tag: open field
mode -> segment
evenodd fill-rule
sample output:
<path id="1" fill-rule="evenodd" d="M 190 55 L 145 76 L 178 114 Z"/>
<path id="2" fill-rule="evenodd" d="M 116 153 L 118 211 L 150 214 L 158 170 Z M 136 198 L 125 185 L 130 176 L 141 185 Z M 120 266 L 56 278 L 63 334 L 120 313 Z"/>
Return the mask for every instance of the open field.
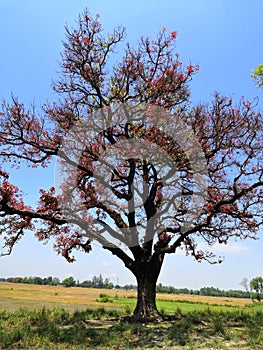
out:
<path id="1" fill-rule="evenodd" d="M 76 350 L 124 350 L 128 349 L 163 350 L 238 350 L 263 349 L 263 303 L 252 303 L 247 299 L 242 299 L 163 294 L 158 295 L 157 303 L 159 310 L 170 318 L 158 324 L 128 324 L 119 318 L 128 314 L 133 310 L 136 302 L 136 292 L 130 291 L 80 288 L 76 287 L 71 288 L 20 284 L 0 283 L 0 349 L 57 350 L 67 349 Z"/>
<path id="2" fill-rule="evenodd" d="M 14 310 L 21 307 L 28 307 L 32 308 L 45 306 L 48 307 L 57 306 L 65 308 L 72 311 L 78 309 L 83 310 L 88 307 L 95 308 L 102 306 L 102 301 L 98 301 L 100 298 L 100 294 L 105 294 L 112 298 L 110 303 L 103 303 L 106 308 L 115 309 L 121 309 L 128 305 L 135 306 L 136 291 L 115 290 L 73 287 L 67 288 L 60 286 L 49 286 L 22 284 L 4 283 L 0 283 L 0 309 L 4 309 L 8 311 Z M 225 306 L 242 307 L 253 303 L 248 299 L 214 297 L 208 296 L 186 295 L 164 294 L 157 294 L 157 303 L 159 303 L 161 308 L 165 305 L 171 304 L 176 308 L 179 301 L 181 306 L 184 300 L 190 305 L 196 303 L 208 304 L 212 306 L 218 305 Z M 168 313 L 174 310 L 167 310 Z"/>

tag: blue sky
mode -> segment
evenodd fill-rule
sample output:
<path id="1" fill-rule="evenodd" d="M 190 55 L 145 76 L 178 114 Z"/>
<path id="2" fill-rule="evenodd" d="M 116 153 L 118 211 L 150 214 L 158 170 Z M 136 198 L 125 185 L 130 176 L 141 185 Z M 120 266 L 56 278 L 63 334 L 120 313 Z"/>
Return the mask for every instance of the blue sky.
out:
<path id="1" fill-rule="evenodd" d="M 0 0 L 0 43 L 1 47 L 0 64 L 0 99 L 9 99 L 12 92 L 27 104 L 33 101 L 38 105 L 57 98 L 50 88 L 52 80 L 56 78 L 64 34 L 64 24 L 73 25 L 79 13 L 86 7 L 94 14 L 100 13 L 102 25 L 107 33 L 117 25 L 124 25 L 127 30 L 127 40 L 135 44 L 142 35 L 152 37 L 164 27 L 178 31 L 177 50 L 184 64 L 200 64 L 200 70 L 191 84 L 193 101 L 209 102 L 215 90 L 232 96 L 237 101 L 243 95 L 248 98 L 260 96 L 259 106 L 262 110 L 262 90 L 257 90 L 250 77 L 251 70 L 263 61 L 263 49 L 262 45 L 263 29 L 262 18 L 263 4 L 261 0 L 162 0 L 141 1 L 99 0 L 94 1 L 50 0 L 41 1 L 29 0 Z M 220 255 L 225 255 L 226 259 L 222 265 L 212 266 L 206 263 L 195 263 L 192 258 L 178 254 L 167 256 L 159 279 L 161 283 L 178 287 L 198 288 L 211 285 L 224 289 L 240 289 L 239 284 L 243 277 L 252 278 L 263 274 L 263 239 L 261 231 L 259 241 L 232 242 L 227 247 L 216 246 L 215 251 Z M 12 256 L 0 258 L 0 277 L 37 275 L 44 276 L 50 275 L 62 278 L 72 275 L 77 279 L 84 280 L 101 273 L 116 283 L 118 279 L 121 284 L 134 283 L 133 277 L 118 260 L 96 246 L 89 255 L 77 255 L 77 263 L 69 264 L 61 257 L 54 254 L 51 243 L 43 246 L 29 234 L 14 250 Z M 40 171 L 34 175 L 26 171 L 12 173 L 12 179 L 28 193 L 27 200 L 31 203 L 36 196 L 41 178 L 41 187 L 48 188 L 54 184 L 54 171 L 52 167 L 47 173 Z"/>

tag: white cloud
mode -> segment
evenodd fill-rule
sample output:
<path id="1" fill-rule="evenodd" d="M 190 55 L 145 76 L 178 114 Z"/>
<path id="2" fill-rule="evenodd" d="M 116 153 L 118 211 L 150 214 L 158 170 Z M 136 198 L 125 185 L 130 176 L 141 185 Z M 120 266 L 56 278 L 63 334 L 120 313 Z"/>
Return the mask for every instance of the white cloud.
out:
<path id="1" fill-rule="evenodd" d="M 219 253 L 222 254 L 238 254 L 238 255 L 247 253 L 249 251 L 249 247 L 246 246 L 241 243 L 235 242 L 231 242 L 227 244 L 222 244 L 216 243 L 212 246 L 211 247 L 207 247 L 206 245 L 202 243 L 197 246 L 199 247 L 197 248 L 206 250 L 204 249 L 210 250 L 217 254 Z"/>
<path id="2" fill-rule="evenodd" d="M 217 243 L 213 244 L 215 245 L 209 246 L 203 242 L 198 244 L 197 249 L 198 250 L 210 251 L 216 254 L 236 254 L 238 255 L 247 253 L 249 251 L 249 247 L 246 246 L 241 243 L 235 242 L 231 242 L 227 244 L 221 244 Z M 178 249 L 176 252 L 177 255 L 185 255 L 185 251 L 182 249 Z"/>

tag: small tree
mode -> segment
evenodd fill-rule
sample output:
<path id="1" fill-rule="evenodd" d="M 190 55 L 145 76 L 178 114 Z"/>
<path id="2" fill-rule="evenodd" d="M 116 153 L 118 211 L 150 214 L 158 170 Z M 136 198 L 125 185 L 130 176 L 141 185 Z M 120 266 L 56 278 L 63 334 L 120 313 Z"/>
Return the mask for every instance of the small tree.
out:
<path id="1" fill-rule="evenodd" d="M 241 280 L 240 285 L 244 287 L 247 293 L 249 293 L 249 282 L 248 278 L 244 277 L 242 281 Z"/>
<path id="2" fill-rule="evenodd" d="M 246 291 L 246 292 L 250 297 L 252 299 L 250 284 L 248 278 L 244 277 L 240 283 L 240 285 L 244 287 Z"/>
<path id="3" fill-rule="evenodd" d="M 92 286 L 95 288 L 104 288 L 104 281 L 102 276 L 101 274 L 97 277 L 98 276 L 93 276 L 92 281 Z"/>
<path id="4" fill-rule="evenodd" d="M 67 278 L 62 281 L 62 285 L 66 287 L 72 287 L 76 285 L 76 282 L 72 276 L 71 276 Z"/>
<path id="5" fill-rule="evenodd" d="M 261 277 L 254 277 L 250 282 L 250 288 L 253 292 L 253 289 L 256 293 L 255 298 L 260 302 L 263 294 L 263 278 Z"/>
<path id="6" fill-rule="evenodd" d="M 52 286 L 56 286 L 60 284 L 60 282 L 59 278 L 56 277 L 52 278 L 52 279 L 50 283 Z"/>
<path id="7" fill-rule="evenodd" d="M 22 237 L 26 230 L 32 230 L 41 242 L 54 238 L 56 250 L 70 262 L 75 261 L 72 252 L 75 248 L 89 254 L 94 239 L 104 249 L 120 259 L 137 279 L 137 303 L 132 320 L 139 321 L 163 319 L 156 307 L 156 283 L 166 254 L 174 254 L 179 248 L 199 261 L 220 262 L 222 258 L 216 259 L 211 249 L 214 243 L 226 244 L 231 238 L 256 238 L 258 228 L 262 225 L 263 175 L 262 159 L 263 139 L 263 126 L 261 114 L 255 111 L 255 106 L 243 98 L 236 106 L 231 99 L 216 93 L 210 105 L 190 105 L 189 83 L 198 67 L 191 65 L 184 67 L 175 50 L 176 32 L 161 31 L 155 40 L 141 38 L 137 50 L 127 45 L 119 62 L 113 65 L 116 45 L 124 39 L 125 31 L 122 27 L 116 28 L 111 35 L 105 37 L 97 17 L 92 19 L 88 11 L 79 16 L 77 29 L 66 28 L 67 37 L 61 64 L 61 76 L 54 85 L 55 91 L 62 96 L 58 103 L 43 106 L 42 116 L 33 108 L 28 109 L 14 97 L 10 104 L 3 102 L 0 126 L 1 157 L 3 162 L 10 162 L 16 167 L 25 162 L 34 169 L 39 166 L 46 167 L 53 158 L 60 159 L 58 170 L 59 189 L 41 190 L 38 206 L 34 208 L 27 206 L 19 189 L 10 183 L 7 172 L 2 168 L 0 175 L 2 180 L 0 191 L 1 233 L 4 240 L 5 254 L 10 254 L 14 246 Z"/>

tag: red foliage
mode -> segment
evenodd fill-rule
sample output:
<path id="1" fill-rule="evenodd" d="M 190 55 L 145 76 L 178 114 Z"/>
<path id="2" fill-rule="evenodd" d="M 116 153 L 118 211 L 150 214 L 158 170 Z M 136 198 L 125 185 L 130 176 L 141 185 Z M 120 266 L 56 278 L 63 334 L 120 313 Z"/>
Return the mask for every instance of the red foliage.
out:
<path id="1" fill-rule="evenodd" d="M 8 254 L 26 230 L 31 229 L 41 241 L 54 237 L 57 250 L 69 261 L 74 261 L 70 254 L 74 248 L 87 252 L 91 251 L 90 241 L 95 240 L 118 257 L 134 272 L 141 261 L 151 261 L 168 253 L 174 253 L 180 245 L 187 254 L 191 254 L 198 260 L 213 260 L 213 253 L 197 250 L 200 239 L 210 245 L 216 242 L 225 243 L 232 237 L 256 237 L 256 232 L 262 224 L 262 210 L 263 194 L 262 187 L 263 131 L 262 115 L 255 110 L 253 103 L 242 98 L 236 106 L 231 99 L 216 94 L 210 105 L 191 106 L 188 84 L 200 67 L 191 65 L 184 67 L 175 50 L 176 31 L 168 33 L 163 29 L 154 40 L 142 37 L 136 50 L 127 44 L 122 59 L 110 70 L 108 64 L 109 58 L 114 54 L 116 46 L 125 36 L 124 28 L 116 28 L 111 35 L 105 37 L 97 16 L 93 19 L 86 11 L 79 19 L 78 28 L 72 30 L 68 28 L 61 65 L 62 74 L 52 88 L 65 98 L 58 102 L 44 105 L 41 114 L 33 106 L 28 109 L 13 96 L 11 104 L 4 102 L 2 106 L 0 129 L 0 152 L 3 163 L 8 162 L 16 168 L 24 162 L 33 169 L 39 166 L 46 167 L 52 158 L 60 158 L 66 175 L 58 196 L 53 188 L 47 191 L 41 189 L 38 206 L 32 209 L 23 203 L 23 194 L 9 182 L 7 171 L 1 170 L 0 204 L 1 230 Z M 192 169 L 189 154 L 194 154 L 195 146 L 190 135 L 200 143 L 207 168 L 206 172 Z M 120 123 L 110 124 L 121 106 L 123 115 L 128 104 L 134 108 L 133 121 L 121 119 Z M 197 195 L 203 200 L 192 201 L 193 187 L 204 174 L 208 184 L 206 191 Z M 79 127 L 69 159 L 62 142 L 68 139 L 73 127 Z M 145 103 L 148 107 L 145 113 L 153 125 L 136 120 L 137 109 Z M 121 145 L 125 142 L 135 142 L 130 157 L 123 158 Z M 91 116 L 94 111 L 101 111 L 105 128 L 101 130 Z M 86 135 L 80 127 L 91 123 L 99 129 L 98 134 Z M 183 150 L 179 124 L 183 122 L 188 132 L 189 137 Z M 170 165 L 165 165 L 161 156 L 156 164 L 152 160 L 157 149 L 162 151 Z M 164 125 L 172 130 L 177 129 L 178 141 L 167 133 Z M 126 254 L 119 243 L 128 245 L 132 258 Z M 145 144 L 152 145 L 147 148 L 148 156 L 142 153 Z M 110 171 L 110 176 L 104 176 L 103 166 Z M 39 229 L 33 225 L 36 221 L 43 224 Z M 78 145 L 85 143 L 80 156 Z M 164 112 L 156 113 L 156 106 L 160 106 Z M 191 215 L 200 206 L 194 220 Z M 106 233 L 113 238 L 109 243 Z"/>

